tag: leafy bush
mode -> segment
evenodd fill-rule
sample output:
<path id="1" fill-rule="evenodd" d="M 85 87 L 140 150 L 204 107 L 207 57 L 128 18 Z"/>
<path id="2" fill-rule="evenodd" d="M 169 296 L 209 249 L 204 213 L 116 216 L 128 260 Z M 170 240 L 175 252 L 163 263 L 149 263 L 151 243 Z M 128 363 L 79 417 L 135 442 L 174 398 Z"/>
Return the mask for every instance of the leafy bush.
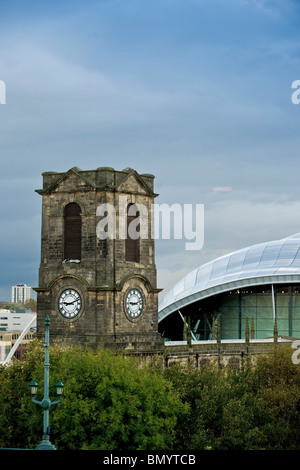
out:
<path id="1" fill-rule="evenodd" d="M 63 398 L 59 404 L 50 408 L 51 440 L 58 449 L 107 449 L 111 450 L 138 449 L 171 449 L 178 415 L 186 410 L 172 386 L 161 374 L 145 367 L 139 367 L 139 362 L 129 357 L 117 356 L 108 351 L 101 350 L 96 353 L 88 349 L 72 348 L 59 349 L 51 348 L 50 353 L 50 399 L 57 381 L 61 380 L 65 385 Z M 36 380 L 39 384 L 38 401 L 43 397 L 43 351 L 38 343 L 34 341 L 23 363 L 14 360 L 9 367 L 1 369 L 0 376 L 0 446 L 5 447 L 34 448 L 42 439 L 42 408 L 31 401 L 28 390 L 28 385 L 31 380 Z"/>
<path id="2" fill-rule="evenodd" d="M 162 450 L 193 451 L 207 449 L 223 450 L 300 449 L 300 366 L 292 363 L 290 350 L 276 350 L 268 356 L 262 356 L 255 366 L 245 360 L 242 367 L 234 369 L 220 369 L 212 364 L 198 369 L 176 365 L 165 370 L 153 361 L 149 366 L 141 365 L 138 359 L 114 354 L 106 350 L 95 351 L 79 348 L 50 348 L 50 398 L 54 399 L 56 382 L 61 379 L 65 385 L 62 401 L 50 409 L 51 440 L 58 449 L 137 450 Z M 43 398 L 43 373 L 44 351 L 36 339 L 30 346 L 24 362 L 14 361 L 7 367 L 0 367 L 0 447 L 33 448 L 42 441 L 42 408 L 31 401 L 28 384 L 33 380 L 39 383 L 38 400 Z"/>
<path id="3" fill-rule="evenodd" d="M 300 449 L 300 366 L 291 363 L 291 350 L 275 350 L 273 354 L 261 357 L 255 367 L 246 361 L 241 368 L 231 369 L 219 369 L 215 366 L 206 366 L 199 370 L 174 366 L 165 371 L 165 376 L 172 381 L 183 402 L 189 404 L 190 412 L 184 423 L 179 423 L 176 428 L 176 436 L 175 443 L 177 450 L 193 450 L 214 449 L 219 450 Z"/>

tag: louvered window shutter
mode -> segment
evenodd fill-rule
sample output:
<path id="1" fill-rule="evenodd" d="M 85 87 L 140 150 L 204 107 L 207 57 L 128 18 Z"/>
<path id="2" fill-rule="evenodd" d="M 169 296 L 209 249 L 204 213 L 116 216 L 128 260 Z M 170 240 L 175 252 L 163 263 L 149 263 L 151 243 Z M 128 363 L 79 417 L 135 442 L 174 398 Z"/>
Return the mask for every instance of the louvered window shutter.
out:
<path id="1" fill-rule="evenodd" d="M 74 259 L 81 260 L 81 211 L 80 206 L 76 203 L 70 203 L 65 207 L 64 220 L 64 259 Z"/>
<path id="2" fill-rule="evenodd" d="M 139 218 L 139 213 L 135 205 L 130 204 L 127 209 L 127 237 L 125 243 L 125 255 L 126 261 L 136 262 L 140 262 L 139 243 L 139 237 L 135 239 L 136 238 L 131 238 L 129 231 L 130 224 L 135 221 L 135 219 Z M 134 222 L 134 233 L 138 233 L 140 229 L 140 223 L 136 226 Z M 131 213 L 136 215 L 128 215 L 129 210 L 131 207 Z"/>

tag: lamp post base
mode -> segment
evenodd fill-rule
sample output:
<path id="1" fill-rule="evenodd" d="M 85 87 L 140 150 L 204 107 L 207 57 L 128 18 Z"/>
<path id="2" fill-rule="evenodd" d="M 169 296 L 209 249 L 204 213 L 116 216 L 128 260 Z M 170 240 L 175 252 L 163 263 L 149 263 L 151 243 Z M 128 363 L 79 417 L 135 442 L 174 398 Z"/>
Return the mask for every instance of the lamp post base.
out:
<path id="1" fill-rule="evenodd" d="M 42 442 L 34 449 L 37 450 L 56 450 L 56 447 L 48 440 L 42 440 Z"/>

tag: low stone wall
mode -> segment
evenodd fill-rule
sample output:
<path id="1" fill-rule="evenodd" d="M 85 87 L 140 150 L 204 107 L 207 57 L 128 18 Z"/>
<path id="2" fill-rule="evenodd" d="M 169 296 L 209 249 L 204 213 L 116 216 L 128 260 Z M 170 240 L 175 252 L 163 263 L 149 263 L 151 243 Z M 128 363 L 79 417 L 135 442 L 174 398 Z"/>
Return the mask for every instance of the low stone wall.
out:
<path id="1" fill-rule="evenodd" d="M 221 368 L 226 366 L 233 367 L 240 367 L 244 359 L 250 358 L 252 362 L 256 361 L 258 356 L 262 354 L 272 354 L 275 348 L 287 348 L 291 350 L 291 357 L 294 349 L 291 348 L 292 340 L 278 340 L 277 342 L 271 341 L 251 341 L 247 344 L 246 342 L 222 342 L 220 343 L 209 341 L 191 345 L 166 343 L 164 354 L 164 363 L 165 367 L 170 367 L 171 365 L 179 363 L 183 365 L 194 364 L 195 368 L 200 368 L 205 365 L 216 364 Z"/>

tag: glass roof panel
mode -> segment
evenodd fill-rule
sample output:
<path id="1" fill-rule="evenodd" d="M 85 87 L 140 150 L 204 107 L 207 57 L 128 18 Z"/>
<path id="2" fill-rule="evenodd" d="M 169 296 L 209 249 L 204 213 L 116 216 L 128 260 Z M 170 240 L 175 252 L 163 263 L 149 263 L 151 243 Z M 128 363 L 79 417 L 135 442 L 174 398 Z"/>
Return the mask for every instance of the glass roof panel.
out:
<path id="1" fill-rule="evenodd" d="M 188 295 L 198 293 L 210 287 L 217 287 L 228 282 L 237 281 L 250 278 L 265 276 L 300 274 L 300 233 L 281 240 L 255 245 L 229 254 L 205 264 L 192 271 L 173 287 L 162 299 L 159 304 L 159 311 L 162 309 L 172 305 L 178 298 L 183 299 Z"/>

